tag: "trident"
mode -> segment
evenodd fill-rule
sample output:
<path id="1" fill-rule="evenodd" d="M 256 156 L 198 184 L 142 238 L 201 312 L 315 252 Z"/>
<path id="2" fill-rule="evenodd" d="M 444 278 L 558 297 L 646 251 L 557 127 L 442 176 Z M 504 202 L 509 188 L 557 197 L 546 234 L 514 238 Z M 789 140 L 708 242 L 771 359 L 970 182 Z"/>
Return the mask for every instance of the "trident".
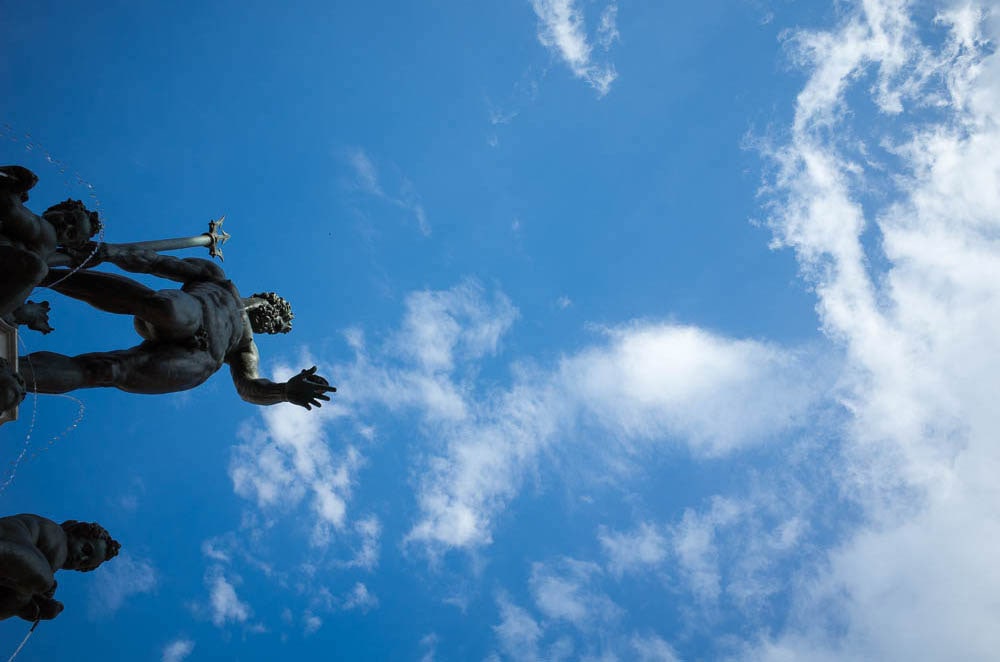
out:
<path id="1" fill-rule="evenodd" d="M 230 239 L 231 235 L 221 229 L 225 218 L 225 214 L 217 220 L 210 220 L 208 232 L 195 236 L 147 241 L 127 243 L 113 244 L 118 248 L 128 250 L 128 249 L 147 250 L 158 252 L 202 246 L 208 247 L 210 257 L 216 257 L 223 261 L 224 257 L 220 247 Z M 72 260 L 71 256 L 58 254 L 50 257 L 48 261 L 49 267 L 70 266 Z"/>

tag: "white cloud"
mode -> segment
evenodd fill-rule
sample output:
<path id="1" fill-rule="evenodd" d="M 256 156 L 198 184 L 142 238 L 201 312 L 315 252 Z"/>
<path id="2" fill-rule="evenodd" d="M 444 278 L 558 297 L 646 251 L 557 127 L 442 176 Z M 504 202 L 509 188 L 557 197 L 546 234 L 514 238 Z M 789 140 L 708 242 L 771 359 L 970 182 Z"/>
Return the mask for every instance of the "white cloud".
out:
<path id="1" fill-rule="evenodd" d="M 365 612 L 378 606 L 379 603 L 377 597 L 369 591 L 365 584 L 357 582 L 349 593 L 342 601 L 342 609 L 347 610 L 358 609 Z"/>
<path id="2" fill-rule="evenodd" d="M 630 642 L 636 657 L 632 658 L 638 662 L 679 662 L 680 659 L 673 648 L 667 642 L 657 635 L 639 636 L 641 635 L 633 635 Z"/>
<path id="3" fill-rule="evenodd" d="M 535 563 L 532 567 L 530 586 L 537 607 L 547 618 L 569 622 L 579 629 L 584 629 L 613 620 L 622 614 L 622 610 L 606 595 L 592 586 L 594 578 L 602 573 L 596 564 L 565 558 L 555 563 Z"/>
<path id="4" fill-rule="evenodd" d="M 380 197 L 385 196 L 378 181 L 378 176 L 376 167 L 365 151 L 361 149 L 356 149 L 351 151 L 348 157 L 350 164 L 355 172 L 357 184 L 363 191 Z"/>
<path id="5" fill-rule="evenodd" d="M 574 0 L 532 0 L 532 5 L 539 20 L 538 38 L 540 42 L 563 60 L 575 76 L 587 82 L 602 96 L 606 95 L 617 76 L 614 66 L 610 63 L 598 64 L 592 60 L 593 50 L 587 39 L 584 17 Z M 611 4 L 602 13 L 598 34 L 599 43 L 606 49 L 619 37 L 616 23 L 617 4 Z"/>
<path id="6" fill-rule="evenodd" d="M 214 539 L 203 541 L 201 549 L 204 556 L 210 559 L 226 563 L 230 562 L 231 558 L 229 552 L 219 546 L 219 541 Z"/>
<path id="7" fill-rule="evenodd" d="M 702 603 L 714 603 L 719 599 L 721 579 L 718 564 L 718 553 L 716 545 L 716 530 L 720 527 L 728 525 L 741 514 L 741 508 L 739 504 L 727 499 L 717 497 L 713 500 L 711 509 L 705 515 L 700 515 L 690 509 L 685 512 L 682 520 L 673 533 L 673 549 L 678 559 L 679 566 L 695 598 Z"/>
<path id="8" fill-rule="evenodd" d="M 446 291 L 422 291 L 411 294 L 406 300 L 406 312 L 402 328 L 396 342 L 398 352 L 415 360 L 426 373 L 448 372 L 452 370 L 457 359 L 468 361 L 496 353 L 501 336 L 509 329 L 517 317 L 517 311 L 505 296 L 497 293 L 491 305 L 484 305 L 482 288 L 470 281 Z"/>
<path id="9" fill-rule="evenodd" d="M 910 2 L 871 0 L 849 5 L 841 23 L 829 30 L 797 34 L 791 44 L 809 78 L 796 102 L 795 119 L 786 143 L 771 151 L 777 173 L 766 193 L 771 204 L 771 224 L 779 244 L 792 247 L 816 290 L 823 329 L 846 348 L 845 402 L 853 418 L 844 431 L 844 464 L 831 469 L 868 521 L 831 552 L 796 595 L 788 629 L 766 636 L 742 658 L 783 659 L 992 659 L 1000 647 L 1000 634 L 995 627 L 1000 576 L 994 561 L 1000 551 L 999 494 L 994 477 L 1000 458 L 995 439 L 1000 420 L 993 398 L 1000 372 L 1000 345 L 993 330 L 1000 325 L 1000 254 L 996 242 L 1000 225 L 1000 138 L 1000 16 L 995 7 L 974 2 L 942 3 L 935 25 L 920 25 Z M 887 265 L 879 273 L 867 256 L 875 234 Z M 876 183 L 888 204 L 865 196 Z M 877 150 L 886 175 L 868 165 Z M 944 38 L 921 39 L 935 31 Z"/>
<path id="10" fill-rule="evenodd" d="M 598 538 L 608 559 L 608 565 L 611 572 L 618 576 L 622 574 L 660 565 L 667 557 L 669 549 L 667 540 L 652 523 L 644 523 L 633 533 L 619 533 L 602 530 Z"/>
<path id="11" fill-rule="evenodd" d="M 810 363 L 808 357 L 757 341 L 723 338 L 694 327 L 657 324 L 633 324 L 607 331 L 608 343 L 587 349 L 561 362 L 559 380 L 560 390 L 585 407 L 584 416 L 596 419 L 603 428 L 636 439 L 657 439 L 678 435 L 698 454 L 720 455 L 800 424 L 817 394 L 815 381 L 824 381 L 823 366 Z"/>
<path id="12" fill-rule="evenodd" d="M 434 662 L 436 654 L 436 648 L 438 641 L 438 636 L 434 633 L 430 633 L 421 638 L 420 642 L 420 646 L 425 649 L 421 657 L 420 662 Z"/>
<path id="13" fill-rule="evenodd" d="M 245 426 L 241 433 L 243 442 L 234 447 L 229 469 L 235 492 L 242 497 L 254 500 L 260 509 L 288 509 L 308 499 L 313 516 L 312 545 L 325 547 L 334 531 L 343 530 L 346 525 L 347 507 L 355 474 L 363 463 L 363 457 L 355 447 L 348 445 L 337 456 L 332 452 L 326 440 L 324 426 L 325 421 L 345 414 L 338 403 L 329 403 L 321 409 L 309 411 L 290 405 L 277 405 L 261 410 L 265 429 Z M 275 379 L 284 380 L 293 373 L 288 368 L 280 368 Z"/>
<path id="14" fill-rule="evenodd" d="M 234 585 L 225 576 L 221 568 L 216 566 L 209 569 L 205 577 L 205 583 L 209 593 L 209 608 L 211 620 L 216 627 L 222 627 L 230 622 L 243 623 L 249 619 L 251 612 L 249 605 L 239 599 Z"/>
<path id="15" fill-rule="evenodd" d="M 162 655 L 162 662 L 181 662 L 187 658 L 193 651 L 195 647 L 195 642 L 191 640 L 182 638 L 174 641 L 164 647 Z"/>
<path id="16" fill-rule="evenodd" d="M 797 358 L 751 341 L 729 341 L 686 327 L 651 325 L 613 331 L 610 342 L 564 359 L 553 373 L 525 371 L 509 390 L 493 395 L 487 408 L 474 407 L 478 416 L 442 430 L 449 442 L 446 451 L 432 460 L 419 495 L 422 515 L 410 538 L 445 547 L 466 547 L 490 543 L 493 520 L 519 488 L 523 474 L 531 469 L 539 454 L 566 439 L 581 425 L 593 427 L 599 435 L 616 439 L 626 452 L 648 444 L 685 443 L 697 454 L 720 455 L 790 429 L 805 413 L 814 393 L 797 374 L 802 368 Z"/>
<path id="17" fill-rule="evenodd" d="M 99 568 L 100 581 L 94 583 L 91 589 L 88 612 L 90 617 L 95 619 L 110 616 L 123 606 L 131 596 L 153 592 L 157 585 L 157 572 L 150 561 L 132 556 L 127 553 L 122 553 Z"/>
<path id="18" fill-rule="evenodd" d="M 369 571 L 374 570 L 378 563 L 379 557 L 379 543 L 381 532 L 381 525 L 378 518 L 373 515 L 357 521 L 354 527 L 361 540 L 361 545 L 353 559 L 344 564 L 348 567 L 358 567 Z"/>
<path id="19" fill-rule="evenodd" d="M 697 456 L 721 456 L 786 433 L 805 421 L 812 405 L 830 382 L 829 370 L 811 352 L 784 350 L 758 341 L 728 339 L 693 327 L 647 322 L 630 324 L 604 331 L 601 341 L 560 360 L 550 369 L 515 363 L 511 386 L 481 391 L 476 380 L 480 363 L 500 350 L 501 338 L 517 318 L 517 311 L 502 293 L 488 298 L 480 286 L 465 283 L 444 292 L 417 292 L 407 297 L 404 323 L 385 348 L 367 349 L 359 332 L 352 333 L 355 362 L 335 369 L 351 387 L 339 401 L 356 416 L 381 405 L 395 412 L 416 410 L 424 420 L 418 431 L 432 442 L 417 494 L 421 514 L 407 538 L 434 552 L 489 544 L 496 517 L 519 490 L 524 474 L 532 470 L 541 452 L 581 452 L 585 450 L 581 430 L 615 441 L 589 451 L 626 456 L 665 444 L 686 446 Z"/>
<path id="20" fill-rule="evenodd" d="M 323 622 L 321 618 L 307 611 L 303 616 L 303 632 L 307 635 L 317 632 L 322 626 Z"/>
<path id="21" fill-rule="evenodd" d="M 609 4 L 602 12 L 598 29 L 598 42 L 605 50 L 609 49 L 612 44 L 620 38 L 620 34 L 617 28 L 617 14 L 618 8 L 617 4 Z"/>
<path id="22" fill-rule="evenodd" d="M 527 662 L 539 659 L 539 642 L 542 636 L 542 630 L 538 623 L 523 609 L 509 601 L 504 595 L 497 600 L 501 613 L 501 623 L 493 628 L 503 651 L 510 659 Z"/>

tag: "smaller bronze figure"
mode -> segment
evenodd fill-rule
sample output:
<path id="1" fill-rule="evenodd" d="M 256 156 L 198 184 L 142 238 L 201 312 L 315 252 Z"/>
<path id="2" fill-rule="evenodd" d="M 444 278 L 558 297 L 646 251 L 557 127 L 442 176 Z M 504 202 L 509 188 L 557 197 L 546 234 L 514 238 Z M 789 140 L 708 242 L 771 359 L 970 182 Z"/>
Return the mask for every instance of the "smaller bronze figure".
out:
<path id="1" fill-rule="evenodd" d="M 31 622 L 56 618 L 65 606 L 53 597 L 57 584 L 53 573 L 61 569 L 90 572 L 119 553 L 120 545 L 98 524 L 69 520 L 60 525 L 49 519 L 34 514 L 21 514 L 0 518 L 0 620 L 16 616 Z"/>
<path id="2" fill-rule="evenodd" d="M 26 324 L 31 328 L 46 333 L 51 330 L 47 324 L 47 305 L 33 304 L 26 308 L 22 308 L 28 295 L 44 279 L 53 263 L 65 263 L 65 257 L 60 252 L 77 253 L 88 245 L 90 238 L 100 231 L 101 223 L 96 212 L 88 211 L 81 201 L 69 200 L 49 208 L 39 217 L 22 204 L 28 200 L 28 192 L 37 182 L 37 176 L 23 166 L 0 166 L 0 316 L 11 324 Z"/>

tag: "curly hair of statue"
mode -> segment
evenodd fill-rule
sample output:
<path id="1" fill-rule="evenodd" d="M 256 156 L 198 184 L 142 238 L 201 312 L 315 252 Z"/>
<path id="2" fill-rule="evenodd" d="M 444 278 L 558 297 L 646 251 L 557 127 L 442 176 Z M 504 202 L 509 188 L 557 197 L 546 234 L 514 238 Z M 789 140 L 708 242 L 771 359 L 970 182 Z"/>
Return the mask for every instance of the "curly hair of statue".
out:
<path id="1" fill-rule="evenodd" d="M 113 539 L 107 530 L 102 526 L 95 522 L 84 522 L 73 520 L 67 520 L 60 525 L 68 537 L 81 539 L 104 540 L 106 544 L 106 549 L 105 560 L 109 560 L 118 555 L 121 545 L 118 541 Z"/>
<path id="2" fill-rule="evenodd" d="M 275 334 L 280 333 L 287 333 L 291 330 L 294 317 L 290 304 L 287 300 L 273 292 L 254 293 L 250 298 L 263 300 L 261 304 L 248 308 L 247 313 L 250 320 L 251 326 L 255 333 Z"/>
<path id="3" fill-rule="evenodd" d="M 61 223 L 64 216 L 75 212 L 81 212 L 87 214 L 90 222 L 91 228 L 90 237 L 96 236 L 103 228 L 103 224 L 97 211 L 93 211 L 87 210 L 83 202 L 79 200 L 68 199 L 50 207 L 43 212 L 42 216 L 54 224 Z"/>

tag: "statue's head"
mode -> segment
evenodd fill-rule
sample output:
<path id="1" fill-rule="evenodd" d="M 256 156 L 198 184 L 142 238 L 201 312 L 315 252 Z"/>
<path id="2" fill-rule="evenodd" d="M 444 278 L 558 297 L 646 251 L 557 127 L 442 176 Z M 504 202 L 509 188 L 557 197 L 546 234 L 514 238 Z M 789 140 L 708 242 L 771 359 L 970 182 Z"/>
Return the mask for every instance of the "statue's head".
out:
<path id="1" fill-rule="evenodd" d="M 105 561 L 109 560 L 117 555 L 121 546 L 119 542 L 113 539 L 103 527 L 96 523 L 81 522 L 73 520 L 68 520 L 61 525 L 67 537 L 68 553 L 63 568 L 85 572 L 94 570 Z"/>
<path id="2" fill-rule="evenodd" d="M 49 208 L 43 213 L 43 217 L 55 228 L 59 245 L 70 247 L 79 247 L 85 245 L 91 238 L 99 233 L 103 227 L 97 212 L 87 210 L 82 201 L 69 199 Z"/>
<path id="3" fill-rule="evenodd" d="M 288 301 L 273 292 L 264 292 L 255 294 L 246 300 L 246 309 L 253 332 L 269 334 L 288 333 L 291 329 L 294 316 Z"/>

